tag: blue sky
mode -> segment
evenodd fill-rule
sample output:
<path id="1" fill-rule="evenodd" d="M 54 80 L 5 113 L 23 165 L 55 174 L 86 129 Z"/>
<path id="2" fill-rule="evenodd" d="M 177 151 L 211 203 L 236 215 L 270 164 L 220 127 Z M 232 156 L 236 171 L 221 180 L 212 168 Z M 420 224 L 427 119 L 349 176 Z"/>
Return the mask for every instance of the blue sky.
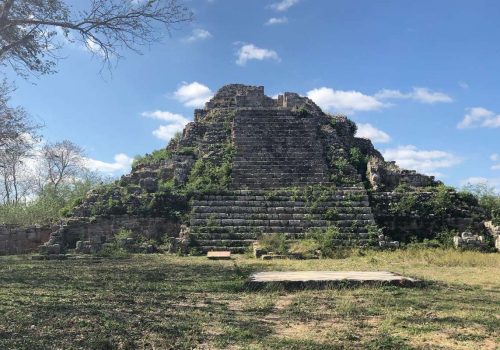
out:
<path id="1" fill-rule="evenodd" d="M 8 72 L 8 77 L 18 85 L 12 102 L 22 105 L 36 118 L 45 123 L 44 136 L 49 141 L 69 139 L 84 147 L 93 167 L 116 175 L 129 171 L 130 158 L 165 146 L 170 135 L 192 119 L 193 110 L 225 83 L 264 85 L 268 96 L 289 90 L 309 96 L 327 111 L 346 114 L 360 125 L 360 136 L 370 137 L 388 160 L 395 160 L 402 166 L 435 175 L 449 185 L 460 186 L 466 182 L 486 181 L 500 189 L 500 47 L 500 2 L 480 0 L 471 1 L 451 0 L 430 1 L 390 0 L 297 0 L 254 1 L 232 0 L 193 0 L 185 2 L 195 13 L 195 22 L 177 28 L 161 42 L 143 50 L 143 56 L 126 51 L 111 72 L 102 69 L 97 53 L 90 52 L 77 43 L 67 45 L 62 51 L 57 74 L 23 80 Z"/>

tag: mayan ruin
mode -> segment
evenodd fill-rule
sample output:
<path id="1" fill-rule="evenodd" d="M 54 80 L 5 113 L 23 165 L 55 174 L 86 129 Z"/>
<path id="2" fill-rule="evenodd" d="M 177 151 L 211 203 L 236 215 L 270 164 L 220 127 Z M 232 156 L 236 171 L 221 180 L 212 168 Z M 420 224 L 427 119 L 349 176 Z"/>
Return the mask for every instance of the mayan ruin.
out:
<path id="1" fill-rule="evenodd" d="M 336 0 L 0 0 L 0 350 L 500 350 L 500 101 L 498 36 L 500 2 L 489 0 L 472 1 Z"/>

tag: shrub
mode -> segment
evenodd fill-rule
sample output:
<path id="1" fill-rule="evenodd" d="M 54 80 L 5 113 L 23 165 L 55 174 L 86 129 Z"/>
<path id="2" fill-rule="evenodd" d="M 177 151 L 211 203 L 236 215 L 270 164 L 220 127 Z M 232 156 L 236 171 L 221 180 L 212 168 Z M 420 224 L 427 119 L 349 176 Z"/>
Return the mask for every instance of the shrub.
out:
<path id="1" fill-rule="evenodd" d="M 334 255 L 334 251 L 339 249 L 334 242 L 339 239 L 341 235 L 340 230 L 337 226 L 329 226 L 326 230 L 322 229 L 315 229 L 309 230 L 306 234 L 307 238 L 315 240 L 318 244 L 319 250 L 321 250 L 323 256 L 330 257 Z"/>
<path id="2" fill-rule="evenodd" d="M 451 229 L 445 229 L 436 234 L 436 240 L 442 247 L 449 248 L 453 247 L 453 237 L 458 235 L 458 231 Z"/>
<path id="3" fill-rule="evenodd" d="M 339 214 L 337 209 L 335 208 L 329 208 L 323 215 L 323 219 L 325 220 L 329 220 L 333 221 L 338 219 L 339 218 Z"/>
<path id="4" fill-rule="evenodd" d="M 274 233 L 272 234 L 264 234 L 259 241 L 260 244 L 263 250 L 279 254 L 287 254 L 287 250 L 286 237 L 283 233 Z"/>

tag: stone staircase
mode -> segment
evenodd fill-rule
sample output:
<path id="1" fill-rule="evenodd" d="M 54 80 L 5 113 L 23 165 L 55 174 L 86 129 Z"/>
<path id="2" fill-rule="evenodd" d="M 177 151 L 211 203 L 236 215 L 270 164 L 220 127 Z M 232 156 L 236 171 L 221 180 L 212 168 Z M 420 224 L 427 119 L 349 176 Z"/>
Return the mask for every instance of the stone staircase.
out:
<path id="1" fill-rule="evenodd" d="M 264 234 L 283 233 L 290 240 L 303 238 L 309 230 L 327 230 L 329 226 L 337 226 L 340 232 L 336 245 L 357 246 L 378 245 L 378 235 L 372 231 L 375 224 L 366 191 L 362 184 L 349 187 L 336 188 L 331 181 L 325 155 L 319 137 L 318 122 L 314 117 L 307 114 L 293 112 L 289 109 L 271 108 L 254 109 L 248 110 L 240 109 L 234 118 L 231 135 L 235 150 L 233 161 L 231 192 L 218 195 L 208 195 L 193 201 L 189 232 L 201 251 L 228 250 L 237 253 L 243 252 Z M 320 200 L 307 190 L 322 187 Z"/>
<path id="2" fill-rule="evenodd" d="M 274 233 L 284 233 L 288 239 L 297 239 L 304 238 L 308 230 L 316 229 L 324 230 L 333 225 L 341 229 L 336 245 L 349 246 L 361 246 L 378 245 L 378 235 L 372 231 L 375 223 L 368 200 L 366 190 L 361 187 L 343 187 L 341 188 L 332 188 L 327 195 L 323 195 L 321 201 L 312 203 L 304 196 L 304 192 L 289 191 L 235 190 L 232 194 L 218 195 L 209 195 L 192 202 L 192 213 L 190 222 L 191 234 L 201 251 L 220 250 L 229 250 L 236 253 L 244 252 L 249 245 L 265 234 Z"/>
<path id="3" fill-rule="evenodd" d="M 314 117 L 306 116 L 301 116 L 286 109 L 276 109 L 248 110 L 239 111 L 233 123 L 233 140 L 236 152 L 233 160 L 232 185 L 234 189 L 249 189 L 280 188 L 296 186 L 303 186 L 330 182 L 328 170 L 318 136 L 318 124 Z"/>

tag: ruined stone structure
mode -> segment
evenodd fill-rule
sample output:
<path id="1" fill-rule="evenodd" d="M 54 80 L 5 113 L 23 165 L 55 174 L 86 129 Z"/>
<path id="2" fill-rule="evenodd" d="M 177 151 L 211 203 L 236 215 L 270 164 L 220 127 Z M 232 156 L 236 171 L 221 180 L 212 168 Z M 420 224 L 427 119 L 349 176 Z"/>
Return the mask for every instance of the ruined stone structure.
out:
<path id="1" fill-rule="evenodd" d="M 262 235 L 279 232 L 291 239 L 303 238 L 307 233 L 327 231 L 331 226 L 339 229 L 334 243 L 340 246 L 362 246 L 387 247 L 391 238 L 405 239 L 413 235 L 431 236 L 444 227 L 475 230 L 481 230 L 481 212 L 474 201 L 466 201 L 451 189 L 445 189 L 432 177 L 401 169 L 392 162 L 386 162 L 369 140 L 355 137 L 356 125 L 346 117 L 328 115 L 310 100 L 295 93 L 286 93 L 273 99 L 265 95 L 263 87 L 234 84 L 222 87 L 203 109 L 195 110 L 194 121 L 187 125 L 181 137 L 174 138 L 165 149 L 146 156 L 134 164 L 131 174 L 124 176 L 112 186 L 93 191 L 73 211 L 73 220 L 52 235 L 45 249 L 55 246 L 63 250 L 75 247 L 77 241 L 96 241 L 95 235 L 107 240 L 121 227 L 129 227 L 149 236 L 179 237 L 181 224 L 184 224 L 183 239 L 200 251 L 225 249 L 240 253 Z M 441 200 L 441 196 L 454 203 L 437 214 L 425 211 L 421 204 Z"/>

